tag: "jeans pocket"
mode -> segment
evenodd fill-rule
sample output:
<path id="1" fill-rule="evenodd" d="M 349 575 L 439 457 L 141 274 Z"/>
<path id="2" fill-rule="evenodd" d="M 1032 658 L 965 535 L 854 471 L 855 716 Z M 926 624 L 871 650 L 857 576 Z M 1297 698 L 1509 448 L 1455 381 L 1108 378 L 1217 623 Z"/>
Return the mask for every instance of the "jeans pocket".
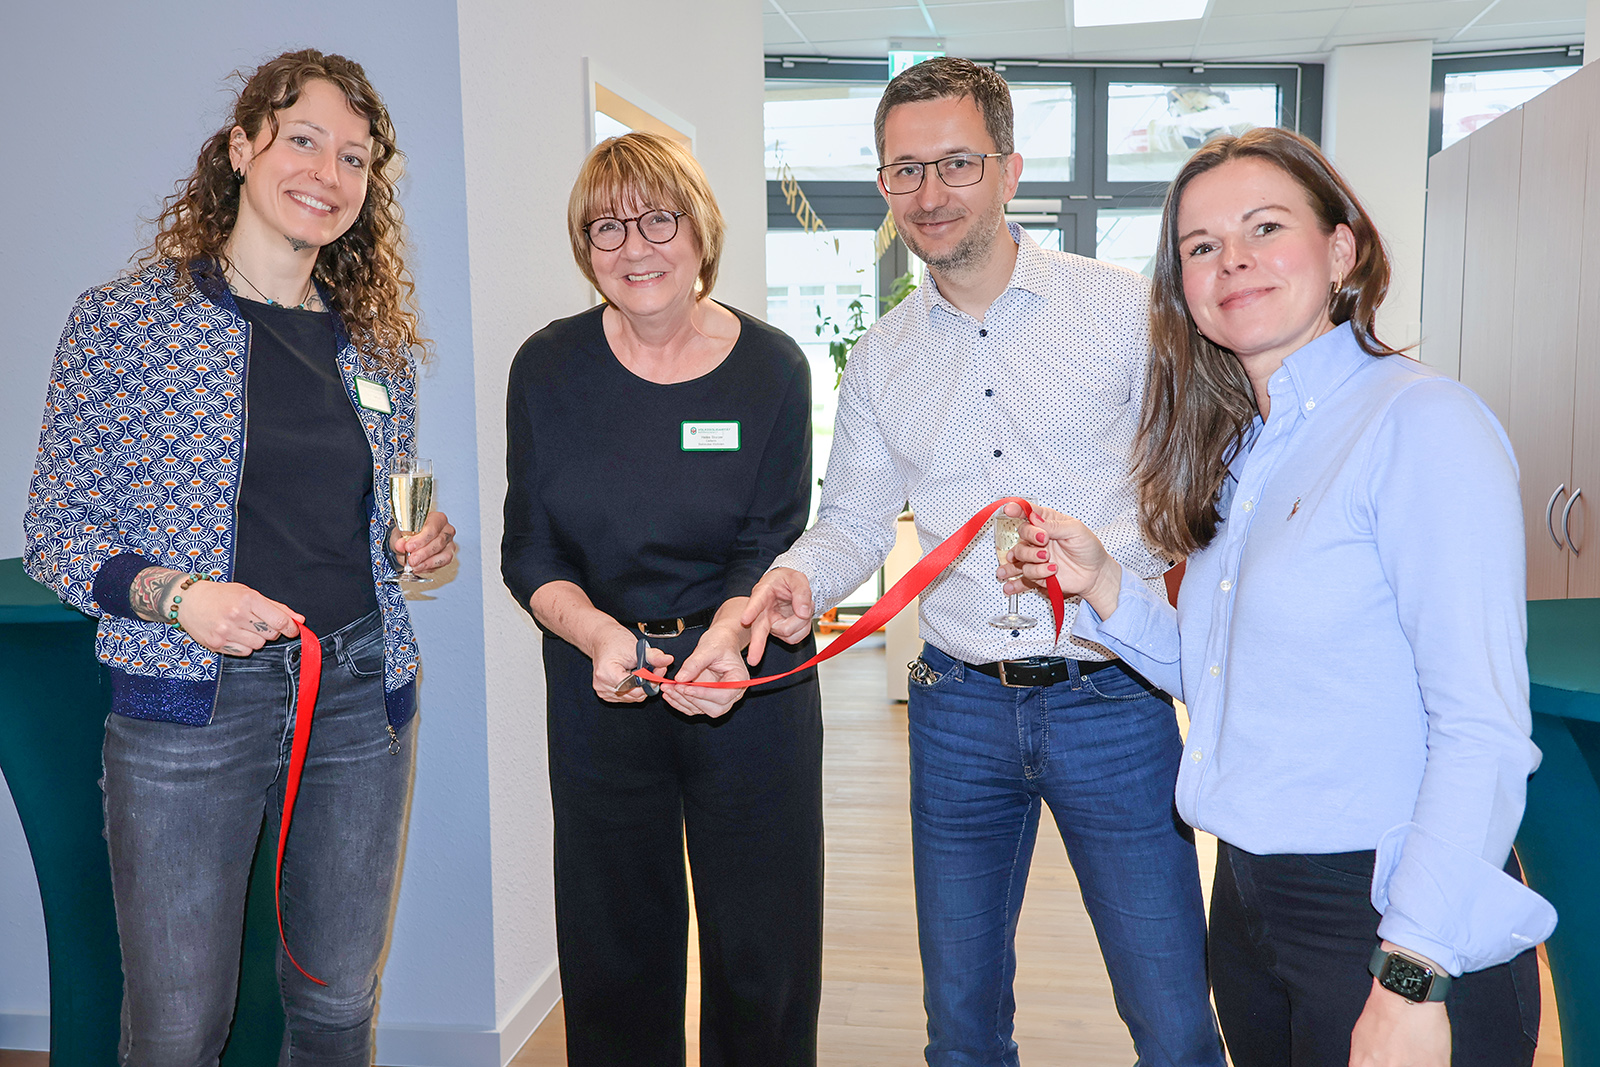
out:
<path id="1" fill-rule="evenodd" d="M 352 674 L 359 678 L 368 678 L 381 675 L 384 670 L 384 632 L 381 625 L 353 644 L 346 647 L 342 658 Z"/>
<path id="2" fill-rule="evenodd" d="M 941 674 L 921 656 L 908 663 L 909 674 L 908 685 L 920 691 L 929 692 L 943 688 L 960 673 L 960 664 L 954 664 Z"/>
<path id="3" fill-rule="evenodd" d="M 1082 676 L 1083 686 L 1101 698 L 1114 701 L 1136 700 L 1148 697 L 1162 698 L 1164 694 L 1152 687 L 1140 676 L 1119 663 Z"/>
<path id="4" fill-rule="evenodd" d="M 1302 854 L 1301 858 L 1307 866 L 1320 873 L 1332 875 L 1354 884 L 1370 885 L 1374 871 L 1375 853 L 1372 849 L 1351 852 L 1320 854 Z"/>

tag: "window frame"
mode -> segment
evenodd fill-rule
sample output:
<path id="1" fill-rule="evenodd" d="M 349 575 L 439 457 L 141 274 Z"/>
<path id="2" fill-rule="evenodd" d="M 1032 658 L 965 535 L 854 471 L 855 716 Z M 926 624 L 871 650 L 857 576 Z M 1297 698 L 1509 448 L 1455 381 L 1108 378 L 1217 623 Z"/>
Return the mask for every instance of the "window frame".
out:
<path id="1" fill-rule="evenodd" d="M 1443 107 L 1446 78 L 1452 74 L 1509 71 L 1561 66 L 1583 66 L 1584 47 L 1581 43 L 1538 48 L 1440 54 L 1433 58 L 1430 106 L 1428 154 L 1430 158 L 1442 150 Z"/>
<path id="2" fill-rule="evenodd" d="M 1174 85 L 1231 82 L 1271 83 L 1279 86 L 1284 121 L 1317 143 L 1321 138 L 1324 65 L 1293 63 L 1198 63 L 1187 61 L 1100 63 L 1027 59 L 974 60 L 995 69 L 1013 86 L 1072 84 L 1075 101 L 1074 180 L 1030 183 L 1025 170 L 1015 198 L 1022 200 L 1059 200 L 1058 227 L 1072 230 L 1077 253 L 1094 258 L 1099 209 L 1160 208 L 1165 196 L 1166 183 L 1107 181 L 1108 91 L 1112 82 Z M 803 190 L 818 215 L 832 228 L 877 229 L 888 209 L 875 183 L 844 181 L 804 181 Z M 765 84 L 784 81 L 871 83 L 888 82 L 888 58 L 770 56 L 765 56 Z M 768 229 L 800 228 L 783 197 L 780 182 L 768 180 Z"/>

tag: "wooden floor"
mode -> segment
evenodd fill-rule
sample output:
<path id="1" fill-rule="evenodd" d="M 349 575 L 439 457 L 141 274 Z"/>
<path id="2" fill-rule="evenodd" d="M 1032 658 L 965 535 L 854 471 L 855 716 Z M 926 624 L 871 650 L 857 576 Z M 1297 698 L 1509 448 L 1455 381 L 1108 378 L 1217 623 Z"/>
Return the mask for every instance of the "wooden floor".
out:
<path id="1" fill-rule="evenodd" d="M 854 649 L 821 666 L 825 724 L 824 774 L 827 863 L 824 970 L 819 1062 L 826 1067 L 914 1067 L 923 1063 L 924 1017 L 921 1004 L 910 858 L 905 706 L 884 698 L 884 652 L 878 646 Z M 1019 931 L 1016 1034 L 1024 1064 L 1072 1064 L 1076 1067 L 1126 1067 L 1135 1060 L 1132 1045 L 1114 1009 L 1108 982 L 1059 837 L 1047 819 L 1041 827 Z M 565 1064 L 560 1005 L 511 1062 L 518 1067 L 557 1067 Z M 1536 1067 L 1560 1067 L 1562 1062 L 1548 972 L 1541 966 L 1545 1010 Z M 690 991 L 687 1013 L 688 1064 L 697 1064 L 698 968 L 691 934 Z M 47 1067 L 45 1053 L 0 1052 L 0 1067 Z M 1202 882 L 1208 889 L 1215 844 L 1201 837 Z"/>
<path id="2" fill-rule="evenodd" d="M 924 1027 L 911 869 L 905 704 L 890 703 L 884 695 L 884 653 L 880 641 L 873 647 L 859 646 L 820 666 L 825 724 L 824 773 L 826 856 L 824 982 L 819 1033 L 819 1063 L 825 1067 L 913 1067 L 923 1064 Z M 1084 1067 L 1128 1067 L 1135 1059 L 1131 1040 L 1116 1013 L 1104 968 L 1060 838 L 1050 820 L 1042 820 L 1018 936 L 1016 1038 L 1024 1064 Z M 560 1005 L 512 1061 L 513 1067 L 558 1067 L 565 1064 Z M 1560 1067 L 1562 1062 L 1547 969 L 1540 967 L 1545 1007 L 1536 1067 Z M 698 1064 L 696 961 L 691 937 L 691 984 L 686 1029 L 689 1065 Z M 1201 881 L 1208 895 L 1215 854 L 1215 840 L 1200 834 Z"/>

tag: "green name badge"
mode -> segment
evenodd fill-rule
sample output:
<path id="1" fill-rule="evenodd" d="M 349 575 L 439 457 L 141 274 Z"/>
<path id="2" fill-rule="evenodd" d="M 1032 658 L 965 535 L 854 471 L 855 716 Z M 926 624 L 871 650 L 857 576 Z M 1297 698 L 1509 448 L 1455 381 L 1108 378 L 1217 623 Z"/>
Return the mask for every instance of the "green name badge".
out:
<path id="1" fill-rule="evenodd" d="M 362 408 L 384 414 L 392 414 L 392 409 L 388 389 L 379 382 L 357 375 L 354 380 L 359 404 Z"/>
<path id="2" fill-rule="evenodd" d="M 737 451 L 740 447 L 740 423 L 736 421 L 684 421 L 681 425 L 681 446 L 683 451 Z"/>

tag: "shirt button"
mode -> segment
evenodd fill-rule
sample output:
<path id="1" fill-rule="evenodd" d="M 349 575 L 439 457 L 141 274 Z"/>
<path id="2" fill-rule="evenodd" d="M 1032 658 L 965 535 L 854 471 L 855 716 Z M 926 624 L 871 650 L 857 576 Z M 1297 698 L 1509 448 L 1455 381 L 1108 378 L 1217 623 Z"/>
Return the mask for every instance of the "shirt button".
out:
<path id="1" fill-rule="evenodd" d="M 1223 579 L 1219 584 L 1222 591 L 1229 591 L 1232 587 L 1232 582 L 1228 579 Z"/>
<path id="2" fill-rule="evenodd" d="M 1201 750 L 1197 749 L 1191 754 L 1191 759 L 1196 762 L 1200 762 L 1203 758 L 1203 754 Z"/>
<path id="3" fill-rule="evenodd" d="M 1211 676 L 1220 676 L 1220 665 L 1213 664 L 1209 669 Z"/>
<path id="4" fill-rule="evenodd" d="M 1247 499 L 1242 504 L 1242 508 L 1245 512 L 1249 512 L 1253 511 L 1253 501 Z"/>
<path id="5" fill-rule="evenodd" d="M 993 389 L 986 389 L 983 394 L 987 397 L 993 397 L 994 393 Z"/>
<path id="6" fill-rule="evenodd" d="M 987 329 L 981 329 L 978 331 L 980 337 L 987 337 L 987 333 L 988 333 Z"/>
<path id="7" fill-rule="evenodd" d="M 999 458 L 1002 456 L 1002 451 L 997 449 L 993 453 L 994 457 Z"/>
<path id="8" fill-rule="evenodd" d="M 1304 406 L 1307 411 L 1314 409 L 1315 405 L 1315 401 L 1313 400 L 1306 401 Z"/>

